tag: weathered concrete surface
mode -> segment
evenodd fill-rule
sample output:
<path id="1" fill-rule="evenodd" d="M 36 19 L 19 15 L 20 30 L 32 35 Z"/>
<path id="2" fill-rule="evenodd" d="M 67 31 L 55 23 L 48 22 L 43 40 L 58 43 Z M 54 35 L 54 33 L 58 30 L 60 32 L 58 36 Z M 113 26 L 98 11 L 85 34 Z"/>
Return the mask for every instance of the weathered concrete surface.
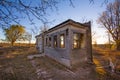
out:
<path id="1" fill-rule="evenodd" d="M 28 59 L 39 58 L 45 56 L 45 54 L 43 52 L 42 54 L 38 54 L 32 55 L 27 56 Z"/>
<path id="2" fill-rule="evenodd" d="M 40 40 L 45 40 L 41 42 L 45 43 L 44 44 L 43 47 L 45 55 L 46 55 L 65 65 L 69 67 L 71 67 L 77 64 L 85 64 L 83 63 L 88 62 L 92 63 L 92 47 L 91 43 L 92 45 L 91 38 L 91 26 L 90 22 L 81 24 L 81 23 L 73 21 L 74 20 L 68 20 L 54 27 L 43 33 L 45 35 L 40 37 L 44 38 Z M 60 48 L 60 35 L 63 34 L 64 34 L 64 38 L 65 46 L 64 48 Z M 79 39 L 75 41 L 74 39 L 74 33 L 78 34 L 79 36 L 78 38 L 82 38 L 80 39 Z M 73 48 L 74 42 L 76 42 L 76 46 L 77 45 L 81 46 L 76 49 Z M 54 36 L 56 36 L 57 42 L 56 40 L 57 47 L 54 46 L 55 40 L 54 41 Z M 41 47 L 42 46 L 38 44 L 40 42 L 38 41 L 37 45 L 37 46 Z M 39 39 L 40 36 L 37 36 L 39 37 L 35 37 L 38 39 Z M 49 47 L 49 42 L 52 45 L 50 46 Z M 80 36 L 81 34 L 83 36 Z M 50 37 L 50 41 L 49 39 Z M 77 41 L 79 40 L 79 42 Z"/>

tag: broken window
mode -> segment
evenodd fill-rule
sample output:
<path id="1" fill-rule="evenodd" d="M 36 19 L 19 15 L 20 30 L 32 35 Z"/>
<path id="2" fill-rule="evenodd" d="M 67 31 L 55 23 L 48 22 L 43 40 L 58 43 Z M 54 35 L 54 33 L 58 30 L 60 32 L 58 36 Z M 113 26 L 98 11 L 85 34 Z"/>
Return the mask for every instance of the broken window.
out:
<path id="1" fill-rule="evenodd" d="M 46 47 L 48 44 L 48 40 L 46 36 Z"/>
<path id="2" fill-rule="evenodd" d="M 66 35 L 62 34 L 60 36 L 60 48 L 65 48 L 65 36 Z"/>
<path id="3" fill-rule="evenodd" d="M 47 46 L 51 47 L 51 37 L 49 37 L 49 45 Z"/>
<path id="4" fill-rule="evenodd" d="M 54 43 L 53 41 L 54 44 L 54 47 L 57 47 L 58 46 L 57 39 L 57 35 L 55 35 L 53 39 L 54 39 Z"/>
<path id="5" fill-rule="evenodd" d="M 74 49 L 81 48 L 81 44 L 83 39 L 83 34 L 77 33 L 73 33 L 73 47 Z"/>

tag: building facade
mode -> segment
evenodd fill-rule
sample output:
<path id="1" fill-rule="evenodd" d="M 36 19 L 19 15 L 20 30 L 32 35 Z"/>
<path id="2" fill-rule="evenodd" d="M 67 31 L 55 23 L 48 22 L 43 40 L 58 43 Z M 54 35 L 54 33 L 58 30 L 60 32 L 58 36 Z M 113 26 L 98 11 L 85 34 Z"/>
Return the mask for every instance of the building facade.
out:
<path id="1" fill-rule="evenodd" d="M 77 64 L 83 64 L 87 62 L 88 63 L 92 63 L 92 53 L 91 30 L 91 24 L 90 22 L 86 23 L 82 23 L 84 24 L 77 22 L 74 21 L 70 19 L 68 20 L 67 20 L 59 24 L 54 27 L 43 33 L 40 33 L 42 34 L 36 36 L 36 44 L 37 48 L 40 52 L 45 54 L 45 55 L 50 57 L 55 60 L 69 67 L 71 67 Z"/>

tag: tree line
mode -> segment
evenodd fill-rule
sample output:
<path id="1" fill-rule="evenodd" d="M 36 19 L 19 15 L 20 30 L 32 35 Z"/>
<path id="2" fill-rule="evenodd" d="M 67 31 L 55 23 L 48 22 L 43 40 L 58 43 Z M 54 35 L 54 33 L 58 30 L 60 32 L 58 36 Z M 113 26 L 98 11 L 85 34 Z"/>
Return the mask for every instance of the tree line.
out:
<path id="1" fill-rule="evenodd" d="M 10 37 L 8 37 L 7 33 L 11 34 L 10 30 L 7 30 L 12 28 L 10 28 L 6 29 L 6 26 L 10 26 L 12 22 L 18 23 L 16 24 L 20 25 L 20 19 L 24 19 L 27 18 L 31 23 L 32 24 L 34 25 L 35 24 L 34 22 L 34 18 L 38 19 L 39 20 L 44 23 L 48 22 L 46 17 L 47 13 L 47 12 L 49 9 L 52 10 L 57 9 L 57 4 L 65 0 L 37 0 L 33 1 L 35 0 L 26 0 L 28 1 L 24 0 L 0 0 L 0 28 L 3 28 L 5 31 L 6 38 L 13 43 L 18 39 L 16 38 L 13 39 L 15 40 L 11 40 Z M 120 50 L 120 0 L 115 0 L 115 2 L 114 3 L 110 3 L 109 2 L 109 0 L 103 0 L 103 3 L 107 3 L 105 4 L 109 3 L 108 5 L 107 6 L 106 11 L 103 12 L 100 16 L 98 20 L 98 21 L 111 35 L 113 39 L 116 44 L 116 49 L 119 50 Z M 70 5 L 73 6 L 74 6 L 74 0 L 68 0 Z M 90 3 L 94 3 L 94 0 L 88 0 Z M 18 33 L 15 29 L 15 31 L 14 35 L 17 32 Z M 21 35 L 20 33 L 19 35 Z M 11 36 L 10 34 L 9 36 Z M 24 33 L 24 30 L 23 31 Z"/>

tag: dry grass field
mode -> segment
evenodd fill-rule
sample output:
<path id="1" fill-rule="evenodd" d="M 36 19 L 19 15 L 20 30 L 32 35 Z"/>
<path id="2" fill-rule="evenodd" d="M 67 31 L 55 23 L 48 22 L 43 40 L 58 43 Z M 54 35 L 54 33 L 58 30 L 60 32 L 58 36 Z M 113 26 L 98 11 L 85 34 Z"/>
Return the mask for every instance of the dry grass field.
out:
<path id="1" fill-rule="evenodd" d="M 34 78 L 36 78 L 36 74 L 35 76 L 34 72 L 35 71 L 30 62 L 27 58 L 26 56 L 29 54 L 33 54 L 36 53 L 35 49 L 31 47 L 32 48 L 24 47 L 9 47 L 5 48 L 0 48 L 0 80 L 30 80 L 29 78 L 33 79 L 32 78 L 34 79 L 32 80 L 38 80 Z"/>
<path id="2" fill-rule="evenodd" d="M 108 49 L 104 49 L 97 47 L 94 48 L 93 53 L 93 58 L 95 65 L 81 64 L 84 66 L 82 67 L 77 67 L 73 69 L 70 69 L 56 62 L 45 56 L 33 58 L 34 59 L 28 59 L 27 57 L 31 55 L 38 54 L 37 50 L 36 50 L 34 45 L 33 45 L 30 47 L 29 48 L 27 44 L 26 46 L 22 46 L 8 47 L 0 47 L 0 80 L 119 80 L 120 78 L 118 75 L 119 75 L 119 73 L 112 74 L 108 68 L 109 67 L 107 67 L 109 63 L 108 58 L 111 57 L 116 64 L 117 65 L 116 68 L 117 72 L 119 72 L 120 68 L 119 69 L 120 60 L 120 52 L 118 51 L 109 51 Z"/>
<path id="3" fill-rule="evenodd" d="M 120 78 L 119 74 L 120 76 L 120 51 L 112 50 L 108 48 L 104 47 L 101 47 L 97 46 L 99 47 L 94 47 L 93 50 L 93 60 L 96 66 L 96 71 L 99 75 L 100 80 L 119 80 Z M 115 68 L 113 73 L 110 67 L 110 59 L 113 64 Z"/>

